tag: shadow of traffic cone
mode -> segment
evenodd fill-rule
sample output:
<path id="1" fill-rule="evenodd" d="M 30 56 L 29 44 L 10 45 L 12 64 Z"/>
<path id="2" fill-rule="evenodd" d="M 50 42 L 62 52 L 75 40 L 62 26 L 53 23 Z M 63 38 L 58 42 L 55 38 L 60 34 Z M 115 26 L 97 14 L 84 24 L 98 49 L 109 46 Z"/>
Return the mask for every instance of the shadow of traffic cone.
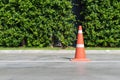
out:
<path id="1" fill-rule="evenodd" d="M 70 61 L 72 61 L 76 62 L 77 61 L 85 61 L 83 62 L 91 61 L 87 59 L 86 56 L 84 46 L 84 41 L 82 31 L 82 26 L 79 26 L 78 30 L 77 43 L 76 47 L 75 58 Z"/>

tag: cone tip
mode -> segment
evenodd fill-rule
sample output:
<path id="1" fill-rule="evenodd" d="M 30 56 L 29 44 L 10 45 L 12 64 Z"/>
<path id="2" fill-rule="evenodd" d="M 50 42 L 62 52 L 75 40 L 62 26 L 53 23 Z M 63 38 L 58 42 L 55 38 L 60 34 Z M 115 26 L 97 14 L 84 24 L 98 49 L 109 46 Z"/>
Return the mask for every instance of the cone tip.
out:
<path id="1" fill-rule="evenodd" d="M 80 25 L 78 29 L 81 30 L 82 30 L 82 26 Z"/>

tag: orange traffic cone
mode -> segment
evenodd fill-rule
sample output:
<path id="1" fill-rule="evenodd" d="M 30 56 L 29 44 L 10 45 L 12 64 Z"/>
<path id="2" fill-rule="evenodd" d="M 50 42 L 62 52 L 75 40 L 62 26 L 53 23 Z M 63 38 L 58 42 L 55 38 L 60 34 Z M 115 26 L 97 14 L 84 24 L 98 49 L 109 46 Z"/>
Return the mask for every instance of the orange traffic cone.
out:
<path id="1" fill-rule="evenodd" d="M 79 26 L 78 30 L 79 28 L 78 32 L 77 41 L 76 49 L 75 58 L 71 60 L 74 61 L 89 61 L 86 57 L 84 46 L 84 41 L 82 31 L 82 26 Z"/>

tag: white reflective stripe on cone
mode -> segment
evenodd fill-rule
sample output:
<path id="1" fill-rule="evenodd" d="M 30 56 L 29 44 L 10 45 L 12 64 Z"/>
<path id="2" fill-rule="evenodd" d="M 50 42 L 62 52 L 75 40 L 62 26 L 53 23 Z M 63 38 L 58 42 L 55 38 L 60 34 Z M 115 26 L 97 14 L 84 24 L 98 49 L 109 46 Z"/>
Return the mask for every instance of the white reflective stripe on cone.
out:
<path id="1" fill-rule="evenodd" d="M 78 33 L 82 33 L 82 30 L 78 30 Z"/>
<path id="2" fill-rule="evenodd" d="M 76 47 L 79 47 L 84 48 L 84 44 L 77 44 Z"/>

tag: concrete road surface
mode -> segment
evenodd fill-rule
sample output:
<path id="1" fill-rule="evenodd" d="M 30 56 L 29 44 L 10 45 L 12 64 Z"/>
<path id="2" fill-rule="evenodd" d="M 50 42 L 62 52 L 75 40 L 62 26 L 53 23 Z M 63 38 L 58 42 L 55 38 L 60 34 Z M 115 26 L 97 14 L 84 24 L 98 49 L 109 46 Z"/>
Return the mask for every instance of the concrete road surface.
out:
<path id="1" fill-rule="evenodd" d="M 8 62 L 0 63 L 0 80 L 119 80 L 120 78 L 120 62 L 116 61 L 112 62 L 107 62 L 107 61 L 105 62 L 90 62 L 86 63 L 80 62 L 75 63 L 71 62 L 10 62 L 12 63 Z"/>
<path id="2" fill-rule="evenodd" d="M 44 53 L 44 50 L 42 53 L 38 53 L 40 52 L 34 54 L 34 52 L 29 54 L 25 53 L 14 53 L 4 52 L 0 53 L 0 80 L 120 80 L 120 57 L 119 50 L 117 53 L 113 51 L 114 52 L 109 51 L 105 51 L 101 52 L 99 51 L 93 54 L 88 52 L 87 54 L 87 58 L 91 60 L 90 62 L 71 62 L 70 59 L 74 57 L 74 53 L 73 52 L 71 53 L 65 52 L 67 53 L 59 52 L 58 53 L 52 52 L 54 53 L 50 52 Z"/>

